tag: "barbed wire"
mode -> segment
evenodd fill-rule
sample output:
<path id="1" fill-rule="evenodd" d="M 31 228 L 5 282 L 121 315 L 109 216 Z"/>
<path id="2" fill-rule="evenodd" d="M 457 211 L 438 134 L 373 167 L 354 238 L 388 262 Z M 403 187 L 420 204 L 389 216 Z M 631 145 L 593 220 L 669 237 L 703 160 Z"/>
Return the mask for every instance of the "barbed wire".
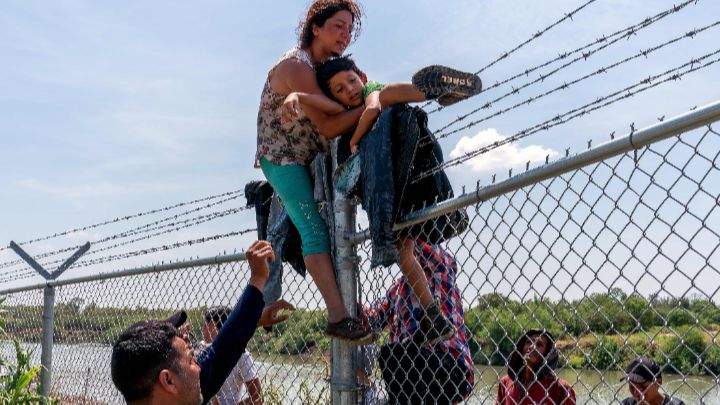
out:
<path id="1" fill-rule="evenodd" d="M 159 232 L 147 235 L 101 248 L 88 253 L 84 257 L 95 255 L 104 252 L 134 243 L 177 231 L 199 225 L 216 219 L 235 214 L 250 209 L 247 207 L 234 208 L 216 212 L 198 217 L 188 219 L 174 223 L 163 225 L 155 229 L 160 229 L 170 227 L 170 229 L 165 229 Z M 64 259 L 42 263 L 42 267 L 50 267 L 64 262 Z M 31 269 L 27 267 L 13 272 L 9 272 L 4 275 L 8 276 L 17 274 Z M 4 281 L 0 278 L 0 283 Z"/>
<path id="2" fill-rule="evenodd" d="M 242 197 L 242 194 L 236 194 L 226 198 L 189 210 L 146 224 L 92 242 L 93 246 L 100 244 L 106 243 L 110 241 L 148 232 L 159 229 L 156 225 L 175 220 L 180 217 L 184 216 L 217 206 L 236 199 Z M 76 245 L 48 252 L 41 253 L 35 256 L 36 260 L 60 254 L 75 251 L 83 245 Z M 0 269 L 11 267 L 14 265 L 26 263 L 22 260 L 21 259 L 0 263 Z M 171 226 L 175 223 L 173 223 L 165 226 Z M 202 217 L 200 216 L 194 219 Z"/>
<path id="3" fill-rule="evenodd" d="M 505 59 L 515 52 L 538 38 L 556 26 L 567 20 L 572 20 L 573 15 L 574 15 L 583 9 L 596 1 L 597 0 L 590 0 L 569 13 L 565 13 L 563 18 L 556 21 L 542 30 L 537 32 L 525 41 L 509 51 L 505 52 L 496 59 L 486 65 L 474 73 L 477 75 L 504 59 Z"/>
<path id="4" fill-rule="evenodd" d="M 572 17 L 577 13 L 583 9 L 596 1 L 597 0 L 590 0 L 579 7 L 568 13 L 564 13 L 564 16 L 543 29 L 535 33 L 525 41 L 516 46 L 510 50 L 504 52 L 498 57 L 475 72 L 476 76 L 492 66 L 505 59 L 517 51 L 546 33 L 558 25 L 569 19 L 572 21 Z M 422 106 L 423 108 L 431 104 L 431 102 L 429 102 Z"/>
<path id="5" fill-rule="evenodd" d="M 88 256 L 120 247 L 136 242 L 149 239 L 160 235 L 174 232 L 178 230 L 195 226 L 214 219 L 248 210 L 254 208 L 252 206 L 243 207 L 230 209 L 192 218 L 175 223 L 168 224 L 150 229 L 150 231 L 164 228 L 181 224 L 187 225 L 181 226 L 151 235 L 120 243 L 91 252 L 87 254 Z M 23 267 L 12 271 L 4 272 L 0 278 L 0 284 L 27 278 L 34 276 L 35 272 L 30 267 Z M 63 260 L 56 260 L 41 265 L 46 267 L 58 264 Z M 264 199 L 263 205 L 271 201 L 272 195 Z M 26 262 L 20 261 L 18 264 L 23 264 Z M 226 200 L 238 198 L 232 197 Z M 176 217 L 182 215 L 177 213 Z M 147 233 L 148 231 L 144 231 L 143 233 Z M 97 241 L 94 245 L 98 245 Z"/>
<path id="6" fill-rule="evenodd" d="M 249 228 L 244 230 L 231 232 L 173 243 L 160 246 L 107 256 L 95 259 L 80 261 L 75 264 L 72 268 L 79 268 L 88 267 L 97 264 L 105 263 L 155 253 L 162 251 L 166 251 L 183 247 L 195 245 L 241 235 L 258 230 L 255 228 Z M 17 277 L 14 279 L 0 279 L 0 283 L 6 283 L 10 281 L 14 281 L 36 275 L 32 270 L 25 269 L 30 270 L 23 275 L 26 277 Z"/>
<path id="7" fill-rule="evenodd" d="M 256 228 L 250 228 L 240 231 L 234 231 L 222 234 L 218 234 L 211 236 L 188 240 L 181 242 L 176 242 L 172 244 L 155 247 L 121 254 L 113 255 L 87 261 L 82 261 L 78 263 L 78 268 L 87 267 L 91 265 L 113 261 L 164 251 L 170 250 L 182 247 L 195 245 L 241 235 L 256 231 Z"/>
<path id="8" fill-rule="evenodd" d="M 192 201 L 179 203 L 161 208 L 125 216 L 78 228 L 67 230 L 62 232 L 17 243 L 19 245 L 24 245 L 47 240 L 77 232 L 80 232 L 110 224 L 116 223 L 143 216 L 154 214 L 160 212 L 167 211 L 184 206 L 195 204 L 235 194 L 239 194 L 242 195 L 243 191 L 241 190 L 237 190 L 197 199 Z M 0 252 L 9 249 L 9 247 L 0 247 Z"/>
<path id="9" fill-rule="evenodd" d="M 559 61 L 564 60 L 573 55 L 580 53 L 582 55 L 556 69 L 545 74 L 541 74 L 537 80 L 520 87 L 506 94 L 501 97 L 489 102 L 465 115 L 459 116 L 454 120 L 435 132 L 442 131 L 482 109 L 488 109 L 493 104 L 513 94 L 517 94 L 518 92 L 531 84 L 539 83 L 562 70 L 580 61 L 585 61 L 598 52 L 618 42 L 623 39 L 629 39 L 640 31 L 654 24 L 663 19 L 680 11 L 690 4 L 697 4 L 698 0 L 686 0 L 685 2 L 670 8 L 651 17 L 647 17 L 640 22 L 610 34 L 604 35 L 592 42 L 576 49 L 559 54 L 556 58 L 527 69 L 482 90 L 486 92 L 517 79 L 521 77 L 528 77 L 530 73 Z M 429 110 L 428 115 L 444 109 L 447 107 L 440 106 L 433 110 Z M 606 44 L 587 52 L 582 51 L 602 43 Z M 469 99 L 459 101 L 461 102 L 469 100 Z"/>
<path id="10" fill-rule="evenodd" d="M 554 88 L 538 95 L 527 99 L 514 105 L 498 111 L 454 130 L 436 135 L 437 140 L 442 139 L 461 131 L 525 105 L 529 104 L 554 93 L 558 91 L 567 89 L 576 84 L 601 74 L 639 58 L 647 56 L 659 50 L 674 44 L 684 39 L 689 38 L 694 39 L 696 35 L 710 29 L 720 25 L 720 19 L 718 21 L 698 29 L 695 29 L 681 35 L 658 45 L 646 49 L 612 64 L 602 67 L 597 70 Z M 542 81 L 546 76 L 541 77 L 501 96 L 494 100 L 487 103 L 488 106 L 512 94 L 516 94 L 521 90 L 533 84 Z M 458 121 L 467 117 L 486 107 L 484 106 L 458 118 Z M 449 124 L 437 131 L 439 132 L 447 128 Z"/>
<path id="11" fill-rule="evenodd" d="M 412 180 L 413 183 L 447 168 L 461 164 L 470 159 L 540 131 L 546 130 L 565 123 L 571 120 L 635 95 L 670 81 L 678 80 L 685 75 L 708 67 L 720 61 L 720 59 L 715 59 L 696 67 L 700 62 L 720 53 L 720 49 L 694 59 L 684 64 L 666 71 L 657 75 L 651 76 L 623 89 L 598 98 L 594 101 L 556 116 L 541 123 L 520 131 L 504 139 L 466 153 L 437 166 L 433 169 L 421 173 Z M 687 71 L 681 72 L 679 71 L 690 66 Z M 659 81 L 655 81 L 664 76 L 669 76 Z M 640 87 L 645 83 L 646 87 Z"/>

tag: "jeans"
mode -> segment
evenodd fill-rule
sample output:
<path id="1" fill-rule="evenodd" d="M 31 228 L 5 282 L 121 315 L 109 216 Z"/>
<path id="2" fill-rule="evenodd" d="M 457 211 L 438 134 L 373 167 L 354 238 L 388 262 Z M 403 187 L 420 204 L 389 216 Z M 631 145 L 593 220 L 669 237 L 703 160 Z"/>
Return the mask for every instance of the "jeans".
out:
<path id="1" fill-rule="evenodd" d="M 452 187 L 445 173 L 439 171 L 414 183 L 418 174 L 434 169 L 443 163 L 442 150 L 427 126 L 427 115 L 423 110 L 402 105 L 396 105 L 384 109 L 371 131 L 360 140 L 361 174 L 359 192 L 363 208 L 368 213 L 372 246 L 371 267 L 389 266 L 398 261 L 399 257 L 396 242 L 399 236 L 410 236 L 434 245 L 461 233 L 467 226 L 468 217 L 464 210 L 459 210 L 402 230 L 399 235 L 392 231 L 393 225 L 405 214 L 453 197 Z M 345 147 L 341 146 L 338 158 L 346 157 Z"/>

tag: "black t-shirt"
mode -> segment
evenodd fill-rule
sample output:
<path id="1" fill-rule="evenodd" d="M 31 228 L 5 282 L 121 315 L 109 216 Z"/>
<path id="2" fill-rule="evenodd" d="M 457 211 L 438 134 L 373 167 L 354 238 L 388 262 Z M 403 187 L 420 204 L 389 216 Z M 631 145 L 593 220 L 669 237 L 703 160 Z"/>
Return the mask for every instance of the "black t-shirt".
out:
<path id="1" fill-rule="evenodd" d="M 665 398 L 662 404 L 663 405 L 685 405 L 685 403 L 681 400 L 677 398 L 673 397 L 669 395 L 665 395 Z M 621 402 L 622 405 L 636 405 L 637 403 L 635 399 L 631 397 L 628 397 Z"/>

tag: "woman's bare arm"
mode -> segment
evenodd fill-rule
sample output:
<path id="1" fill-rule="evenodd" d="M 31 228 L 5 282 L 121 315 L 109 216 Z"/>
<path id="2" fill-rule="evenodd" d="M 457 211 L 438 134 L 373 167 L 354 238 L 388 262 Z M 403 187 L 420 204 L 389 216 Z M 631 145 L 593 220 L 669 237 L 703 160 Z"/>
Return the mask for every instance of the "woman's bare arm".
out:
<path id="1" fill-rule="evenodd" d="M 415 88 L 415 86 L 410 83 L 391 83 L 386 85 L 380 90 L 379 99 L 382 106 L 386 106 L 395 104 L 417 102 L 421 102 L 427 100 L 424 94 Z"/>
<path id="2" fill-rule="evenodd" d="M 329 115 L 335 115 L 347 110 L 340 104 L 322 95 L 297 92 L 293 92 L 288 95 L 283 103 L 281 114 L 282 122 L 288 122 L 299 115 L 299 110 L 309 106 Z"/>
<path id="3" fill-rule="evenodd" d="M 327 98 L 322 92 L 317 83 L 314 70 L 305 63 L 290 59 L 283 62 L 274 70 L 272 79 L 278 86 L 272 88 L 281 94 L 293 92 L 299 92 L 318 95 Z M 321 134 L 327 138 L 331 139 L 347 132 L 356 125 L 365 107 L 363 106 L 350 110 L 344 111 L 334 115 L 330 115 L 310 106 L 306 106 L 303 111 L 313 123 L 317 127 Z M 328 98 L 328 101 L 333 101 Z"/>

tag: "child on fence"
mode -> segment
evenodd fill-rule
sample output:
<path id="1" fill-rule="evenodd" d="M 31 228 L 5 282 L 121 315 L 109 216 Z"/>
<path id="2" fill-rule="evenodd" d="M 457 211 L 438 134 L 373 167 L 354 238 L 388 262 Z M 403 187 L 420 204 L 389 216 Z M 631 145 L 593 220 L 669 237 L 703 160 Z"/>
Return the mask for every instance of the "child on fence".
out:
<path id="1" fill-rule="evenodd" d="M 350 151 L 356 153 L 361 139 L 373 126 L 385 106 L 403 103 L 419 102 L 434 99 L 442 105 L 449 105 L 479 93 L 481 89 L 481 80 L 475 75 L 436 65 L 423 68 L 413 76 L 412 83 L 394 83 L 386 85 L 370 81 L 349 56 L 333 58 L 316 66 L 317 81 L 324 93 L 338 103 L 332 102 L 326 98 L 318 95 L 297 92 L 289 94 L 283 105 L 283 116 L 286 120 L 297 116 L 302 106 L 306 105 L 330 114 L 365 105 L 365 110 L 360 117 L 350 141 Z M 456 330 L 445 317 L 433 298 L 423 271 L 414 254 L 414 239 L 405 237 L 397 242 L 399 254 L 399 264 L 423 310 L 423 319 L 420 323 L 422 336 L 422 341 L 432 344 L 453 336 Z"/>
<path id="2" fill-rule="evenodd" d="M 413 74 L 412 83 L 393 83 L 385 85 L 374 81 L 368 81 L 366 76 L 348 55 L 331 59 L 316 66 L 318 83 L 325 94 L 340 104 L 328 102 L 327 98 L 313 94 L 301 93 L 292 93 L 287 97 L 283 106 L 283 114 L 286 119 L 298 115 L 300 105 L 307 105 L 330 114 L 336 114 L 347 109 L 365 105 L 365 109 L 360 118 L 350 141 L 351 153 L 356 153 L 361 139 L 370 130 L 382 111 L 383 107 L 388 105 L 436 100 L 442 106 L 450 105 L 477 94 L 481 91 L 481 80 L 476 75 L 437 65 L 428 66 Z"/>

